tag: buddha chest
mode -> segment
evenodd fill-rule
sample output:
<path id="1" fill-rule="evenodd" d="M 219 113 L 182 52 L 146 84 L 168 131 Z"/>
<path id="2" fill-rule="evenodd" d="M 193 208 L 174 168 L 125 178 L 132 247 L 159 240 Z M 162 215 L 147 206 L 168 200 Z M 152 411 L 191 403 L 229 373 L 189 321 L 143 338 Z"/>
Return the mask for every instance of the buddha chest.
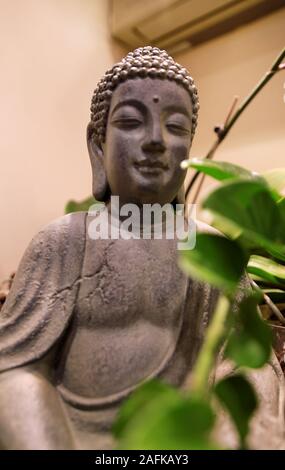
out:
<path id="1" fill-rule="evenodd" d="M 177 266 L 177 246 L 175 240 L 87 240 L 82 271 L 82 278 L 75 309 L 73 321 L 63 347 L 62 375 L 61 380 L 65 387 L 80 396 L 102 398 L 121 392 L 147 378 L 157 375 L 171 358 L 175 351 L 182 325 L 186 294 L 188 282 L 186 277 Z"/>

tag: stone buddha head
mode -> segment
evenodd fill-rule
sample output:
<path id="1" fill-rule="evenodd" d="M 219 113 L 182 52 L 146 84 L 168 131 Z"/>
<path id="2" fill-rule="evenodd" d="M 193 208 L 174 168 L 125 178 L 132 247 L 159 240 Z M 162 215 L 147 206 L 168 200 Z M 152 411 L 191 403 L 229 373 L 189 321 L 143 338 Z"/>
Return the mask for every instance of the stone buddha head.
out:
<path id="1" fill-rule="evenodd" d="M 195 131 L 199 106 L 197 90 L 192 79 L 185 68 L 176 63 L 166 52 L 154 47 L 149 46 L 137 49 L 129 54 L 105 74 L 94 91 L 91 108 L 91 120 L 87 129 L 87 140 L 93 175 L 93 195 L 99 201 L 107 202 L 111 195 L 119 196 L 121 203 L 151 204 L 180 203 L 184 202 L 184 191 L 183 184 L 186 172 L 180 168 L 181 161 L 187 158 Z"/>

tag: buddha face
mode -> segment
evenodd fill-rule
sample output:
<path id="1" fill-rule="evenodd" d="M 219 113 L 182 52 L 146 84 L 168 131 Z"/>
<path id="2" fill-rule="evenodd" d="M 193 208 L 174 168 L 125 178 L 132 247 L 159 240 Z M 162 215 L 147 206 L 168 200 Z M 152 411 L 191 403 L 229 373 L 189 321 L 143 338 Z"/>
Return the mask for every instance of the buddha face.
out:
<path id="1" fill-rule="evenodd" d="M 188 157 L 191 141 L 191 122 L 192 108 L 190 96 L 184 88 L 173 81 L 147 78 L 139 78 L 121 83 L 114 91 L 110 106 L 107 125 L 106 140 L 103 146 L 103 159 L 106 176 L 112 195 L 119 196 L 122 204 L 130 202 L 140 205 L 146 203 L 157 203 L 162 204 L 173 201 L 184 181 L 185 173 L 180 167 L 181 161 Z"/>

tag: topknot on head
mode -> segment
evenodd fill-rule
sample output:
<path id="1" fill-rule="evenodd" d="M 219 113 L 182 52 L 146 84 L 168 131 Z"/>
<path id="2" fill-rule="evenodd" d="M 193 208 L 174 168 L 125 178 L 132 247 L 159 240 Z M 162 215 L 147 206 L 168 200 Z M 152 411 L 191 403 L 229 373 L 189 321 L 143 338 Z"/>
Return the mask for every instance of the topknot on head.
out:
<path id="1" fill-rule="evenodd" d="M 156 47 L 149 46 L 145 46 L 128 53 L 123 59 L 106 72 L 104 76 L 99 82 L 94 92 L 91 105 L 91 120 L 96 124 L 94 133 L 97 142 L 100 146 L 105 140 L 106 128 L 111 99 L 114 89 L 121 83 L 129 79 L 150 77 L 155 78 L 173 80 L 184 87 L 190 95 L 192 103 L 192 139 L 197 125 L 197 121 L 199 106 L 198 93 L 192 77 L 188 73 L 187 69 L 178 64 L 174 60 L 167 52 Z"/>

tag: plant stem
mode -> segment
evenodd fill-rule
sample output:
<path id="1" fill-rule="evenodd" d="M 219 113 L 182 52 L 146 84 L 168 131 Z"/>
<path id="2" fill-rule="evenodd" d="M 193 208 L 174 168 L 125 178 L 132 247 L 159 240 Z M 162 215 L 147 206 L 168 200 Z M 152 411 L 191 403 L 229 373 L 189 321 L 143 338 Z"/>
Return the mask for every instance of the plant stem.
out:
<path id="1" fill-rule="evenodd" d="M 204 159 L 212 159 L 214 156 L 216 150 L 221 143 L 225 138 L 237 120 L 243 112 L 255 97 L 263 88 L 277 72 L 285 69 L 281 63 L 285 56 L 285 47 L 278 56 L 272 65 L 271 68 L 254 88 L 252 91 L 245 99 L 230 119 L 226 119 L 224 125 L 220 129 L 218 133 L 218 137 L 210 149 Z M 186 199 L 196 180 L 200 172 L 197 170 L 191 179 L 189 184 L 185 192 L 185 199 Z M 195 202 L 198 196 L 197 192 L 195 195 Z M 200 185 L 199 190 L 200 191 L 202 185 Z"/>
<path id="2" fill-rule="evenodd" d="M 209 376 L 216 358 L 216 354 L 219 347 L 226 334 L 226 322 L 228 314 L 230 310 L 231 304 L 230 300 L 224 295 L 220 294 L 214 314 L 206 333 L 205 339 L 194 368 L 193 372 L 191 392 L 200 395 L 206 395 L 209 383 Z"/>
<path id="3" fill-rule="evenodd" d="M 265 302 L 271 310 L 272 312 L 278 319 L 284 326 L 285 324 L 285 319 L 284 317 L 278 308 L 273 302 L 268 295 L 263 292 L 262 290 L 254 280 L 250 279 L 250 282 L 252 286 L 262 292 L 263 298 Z"/>

